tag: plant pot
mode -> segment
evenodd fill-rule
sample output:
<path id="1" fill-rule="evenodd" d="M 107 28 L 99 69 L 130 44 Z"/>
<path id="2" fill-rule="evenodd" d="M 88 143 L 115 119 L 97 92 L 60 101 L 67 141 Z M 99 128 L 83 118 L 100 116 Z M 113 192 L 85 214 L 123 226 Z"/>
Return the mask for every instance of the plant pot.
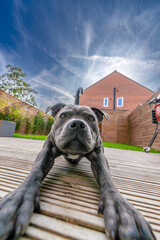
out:
<path id="1" fill-rule="evenodd" d="M 3 137 L 12 137 L 15 131 L 16 123 L 11 121 L 1 120 L 0 121 L 0 136 Z"/>

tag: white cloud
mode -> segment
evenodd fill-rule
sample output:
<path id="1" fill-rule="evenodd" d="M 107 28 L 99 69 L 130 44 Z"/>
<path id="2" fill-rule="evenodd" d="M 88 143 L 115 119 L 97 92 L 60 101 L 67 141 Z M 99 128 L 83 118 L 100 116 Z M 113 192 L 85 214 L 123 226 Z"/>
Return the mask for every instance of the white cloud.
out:
<path id="1" fill-rule="evenodd" d="M 145 60 L 133 58 L 121 57 L 117 56 L 111 57 L 107 56 L 95 55 L 94 55 L 86 57 L 87 56 L 72 56 L 73 58 L 88 62 L 90 63 L 90 66 L 85 74 L 85 76 L 83 79 L 83 87 L 85 88 L 106 76 L 115 70 L 116 70 L 138 82 L 146 86 L 147 72 L 150 76 L 151 73 L 157 72 L 156 73 L 160 72 L 160 61 L 156 60 L 150 60 L 152 59 Z M 154 89 L 154 86 L 152 86 L 153 82 L 151 80 L 150 83 L 150 88 Z"/>
<path id="2" fill-rule="evenodd" d="M 23 18 L 23 15 L 21 13 L 23 10 L 23 14 L 26 10 L 26 9 L 22 1 L 23 0 L 14 0 L 14 9 L 13 13 L 14 19 L 14 24 L 15 28 L 19 33 L 22 38 L 25 45 L 25 48 L 27 48 L 29 52 L 28 40 L 29 42 L 30 36 L 30 35 L 26 27 L 25 26 Z"/>
<path id="3" fill-rule="evenodd" d="M 58 103 L 73 104 L 74 102 L 74 97 L 62 87 L 59 86 L 54 84 L 54 80 L 52 80 L 53 76 L 53 72 L 57 69 L 55 68 L 51 68 L 53 69 L 47 70 L 45 69 L 38 74 L 30 79 L 29 80 L 37 91 L 38 91 L 38 95 L 35 96 L 39 108 L 44 111 L 48 107 L 54 105 Z"/>
<path id="4" fill-rule="evenodd" d="M 31 78 L 30 80 L 30 82 L 31 80 L 34 85 L 36 83 L 38 88 L 38 86 L 39 86 L 43 88 L 45 88 L 51 91 L 53 90 L 54 91 L 60 95 L 62 96 L 60 97 L 66 97 L 70 102 L 72 101 L 73 103 L 74 97 L 72 95 L 62 88 L 58 86 L 51 84 L 52 83 L 48 81 L 48 79 L 51 80 L 53 76 L 52 75 L 53 71 L 57 68 L 53 68 L 49 70 L 44 69 L 46 70 L 41 71 L 38 75 Z"/>
<path id="5" fill-rule="evenodd" d="M 3 74 L 6 70 L 6 68 L 5 68 L 7 64 L 6 59 L 3 53 L 0 51 L 0 73 L 2 73 Z"/>
<path id="6" fill-rule="evenodd" d="M 62 56 L 64 57 L 61 59 L 60 59 L 56 56 L 54 56 L 54 60 L 55 58 L 57 62 L 65 69 L 74 75 L 80 78 L 84 77 L 83 76 L 83 75 L 82 71 L 80 71 L 78 70 L 78 66 L 74 66 L 76 65 L 72 63 L 70 58 L 66 56 Z"/>
<path id="7" fill-rule="evenodd" d="M 93 34 L 91 24 L 87 23 L 85 25 L 84 36 L 85 34 L 85 43 L 84 41 L 85 48 L 85 52 L 87 56 L 88 56 L 90 45 L 92 41 L 93 37 Z"/>

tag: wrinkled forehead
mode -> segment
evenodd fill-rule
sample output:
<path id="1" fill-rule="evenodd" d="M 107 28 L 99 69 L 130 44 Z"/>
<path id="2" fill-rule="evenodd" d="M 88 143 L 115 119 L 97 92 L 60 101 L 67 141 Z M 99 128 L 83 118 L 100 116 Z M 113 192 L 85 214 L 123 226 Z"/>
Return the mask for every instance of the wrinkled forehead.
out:
<path id="1" fill-rule="evenodd" d="M 95 114 L 90 107 L 85 106 L 73 105 L 68 105 L 66 106 L 62 109 L 61 109 L 57 115 L 58 117 L 61 113 L 66 112 L 72 113 L 76 115 L 91 114 L 95 116 L 96 116 Z"/>

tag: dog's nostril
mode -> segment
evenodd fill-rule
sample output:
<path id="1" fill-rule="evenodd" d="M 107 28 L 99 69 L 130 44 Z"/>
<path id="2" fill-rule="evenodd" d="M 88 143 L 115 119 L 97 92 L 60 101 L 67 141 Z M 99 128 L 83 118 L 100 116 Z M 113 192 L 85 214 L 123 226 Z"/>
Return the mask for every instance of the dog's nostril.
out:
<path id="1" fill-rule="evenodd" d="M 83 122 L 80 124 L 80 128 L 84 129 L 85 128 L 85 124 Z"/>
<path id="2" fill-rule="evenodd" d="M 85 129 L 85 127 L 86 127 L 84 123 L 80 121 L 74 121 L 70 123 L 70 128 L 74 129 L 77 128 L 81 129 Z"/>
<path id="3" fill-rule="evenodd" d="M 75 128 L 76 127 L 76 123 L 74 122 L 72 122 L 70 126 L 72 127 L 70 128 Z"/>

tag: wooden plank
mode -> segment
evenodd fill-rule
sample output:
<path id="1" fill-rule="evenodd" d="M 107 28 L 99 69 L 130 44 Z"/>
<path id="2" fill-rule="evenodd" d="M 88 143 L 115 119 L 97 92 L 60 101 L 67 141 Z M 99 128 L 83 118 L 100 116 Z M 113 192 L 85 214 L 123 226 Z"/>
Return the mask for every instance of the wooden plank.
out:
<path id="1" fill-rule="evenodd" d="M 143 199 L 144 198 L 150 200 L 157 201 L 158 204 L 158 201 L 160 206 L 160 201 L 159 203 L 160 199 L 160 197 L 147 195 L 148 194 L 139 193 L 131 192 L 133 191 L 120 190 L 121 193 L 124 194 L 128 195 L 137 196 Z"/>
<path id="2" fill-rule="evenodd" d="M 104 229 L 104 220 L 102 216 L 101 217 L 97 215 L 97 216 L 82 212 L 74 209 L 74 210 L 60 206 L 56 206 L 48 203 L 42 202 L 41 205 L 41 213 L 45 215 L 49 216 L 72 223 L 82 226 L 92 229 L 94 229 L 102 232 L 106 231 Z"/>
<path id="3" fill-rule="evenodd" d="M 0 199 L 6 195 L 8 194 L 8 192 L 1 190 L 0 191 Z"/>
<path id="4" fill-rule="evenodd" d="M 154 210 L 159 212 L 159 208 L 160 210 L 159 206 L 152 205 L 145 202 L 144 201 L 140 202 L 134 200 L 130 200 L 131 203 L 135 206 L 142 206 L 149 210 L 154 211 Z"/>
<path id="5" fill-rule="evenodd" d="M 101 240 L 105 240 L 107 239 L 105 234 L 101 232 L 96 231 L 88 228 L 83 227 L 73 224 L 69 223 L 53 218 L 40 214 L 33 214 L 33 216 L 31 218 L 31 224 L 41 229 L 56 233 L 64 237 L 66 237 L 79 240 Z"/>
<path id="6" fill-rule="evenodd" d="M 98 211 L 98 206 L 94 207 L 89 204 L 87 206 L 82 204 L 84 202 L 75 203 L 73 200 L 69 202 L 65 201 L 65 199 L 62 200 L 51 198 L 41 196 L 41 201 L 55 205 L 59 206 L 63 206 L 63 207 L 72 209 L 79 210 L 79 211 L 95 215 L 97 215 Z"/>
<path id="7" fill-rule="evenodd" d="M 61 236 L 54 233 L 51 233 L 40 229 L 32 226 L 29 226 L 26 231 L 25 234 L 25 236 L 30 237 L 33 239 L 40 240 L 66 240 L 70 238 L 65 237 L 65 238 Z M 25 238 L 24 239 L 22 238 L 23 239 L 20 238 L 19 240 L 25 240 Z M 27 240 L 28 238 L 26 239 Z"/>
<path id="8" fill-rule="evenodd" d="M 97 195 L 91 194 L 86 191 L 80 190 L 75 188 L 63 186 L 50 184 L 52 185 L 46 184 L 45 181 L 42 185 L 42 192 L 43 190 L 47 192 L 47 191 L 50 192 L 60 191 L 66 193 L 68 191 L 69 191 L 76 195 L 77 196 L 84 197 L 84 195 L 86 199 L 87 198 L 89 200 L 95 200 L 93 201 L 97 200 L 95 201 L 99 200 L 99 196 Z"/>
<path id="9" fill-rule="evenodd" d="M 3 165 L 0 166 L 1 171 L 3 171 L 4 169 L 5 173 L 7 169 L 7 172 L 11 172 L 14 171 L 14 173 L 20 173 L 18 174 L 23 175 L 28 176 L 26 175 L 30 172 L 25 170 L 24 170 L 20 168 L 20 169 L 14 167 L 10 167 Z M 22 174 L 23 173 L 25 174 Z"/>

